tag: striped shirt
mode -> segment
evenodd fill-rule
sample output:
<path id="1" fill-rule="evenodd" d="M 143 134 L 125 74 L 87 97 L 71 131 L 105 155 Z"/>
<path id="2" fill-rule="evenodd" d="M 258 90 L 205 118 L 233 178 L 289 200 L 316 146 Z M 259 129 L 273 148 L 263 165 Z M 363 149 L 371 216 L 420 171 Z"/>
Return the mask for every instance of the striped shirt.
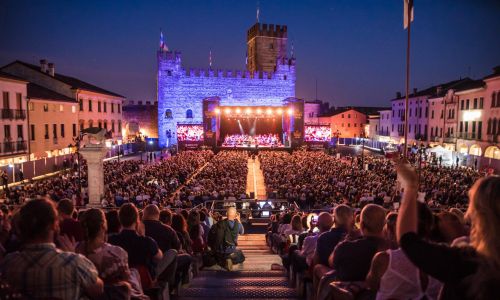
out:
<path id="1" fill-rule="evenodd" d="M 0 265 L 0 272 L 4 280 L 20 291 L 25 296 L 31 298 L 84 299 L 84 292 L 85 288 L 96 283 L 98 277 L 98 273 L 93 263 L 82 255 L 69 252 L 64 252 L 56 248 L 54 244 L 50 243 L 29 245 L 25 247 L 20 251 L 9 254 Z"/>

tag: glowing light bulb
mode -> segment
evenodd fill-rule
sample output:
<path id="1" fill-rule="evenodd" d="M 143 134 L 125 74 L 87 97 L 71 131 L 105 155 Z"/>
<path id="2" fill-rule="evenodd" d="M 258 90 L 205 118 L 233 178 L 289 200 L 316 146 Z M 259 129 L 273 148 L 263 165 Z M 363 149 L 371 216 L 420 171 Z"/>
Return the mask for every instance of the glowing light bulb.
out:
<path id="1" fill-rule="evenodd" d="M 277 109 L 277 114 L 279 115 L 283 113 L 283 110 L 280 108 Z"/>
<path id="2" fill-rule="evenodd" d="M 246 114 L 251 114 L 252 113 L 252 109 L 250 108 L 246 108 Z"/>
<path id="3" fill-rule="evenodd" d="M 272 109 L 268 108 L 266 111 L 267 114 L 270 115 L 272 114 Z"/>
<path id="4" fill-rule="evenodd" d="M 293 108 L 289 108 L 287 112 L 288 112 L 289 115 L 293 115 L 294 111 L 293 112 Z"/>
<path id="5" fill-rule="evenodd" d="M 260 108 L 257 109 L 257 114 L 261 114 L 262 113 L 262 109 Z"/>
<path id="6" fill-rule="evenodd" d="M 231 109 L 230 108 L 226 108 L 225 111 L 226 114 L 230 114 L 231 113 Z"/>
<path id="7" fill-rule="evenodd" d="M 241 109 L 239 108 L 237 108 L 236 111 L 237 114 L 241 113 Z"/>
<path id="8" fill-rule="evenodd" d="M 214 110 L 216 114 L 220 114 L 220 110 L 221 109 L 217 108 Z"/>

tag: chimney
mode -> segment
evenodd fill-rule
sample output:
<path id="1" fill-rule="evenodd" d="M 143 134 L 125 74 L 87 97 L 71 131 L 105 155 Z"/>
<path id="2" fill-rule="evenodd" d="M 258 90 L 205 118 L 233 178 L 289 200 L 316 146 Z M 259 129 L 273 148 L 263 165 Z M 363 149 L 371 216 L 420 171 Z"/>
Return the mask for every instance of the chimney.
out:
<path id="1" fill-rule="evenodd" d="M 413 95 L 416 96 L 417 92 L 417 88 L 414 88 L 413 91 Z"/>
<path id="2" fill-rule="evenodd" d="M 55 67 L 54 63 L 48 63 L 48 72 L 50 76 L 54 77 L 55 73 Z"/>
<path id="3" fill-rule="evenodd" d="M 438 86 L 436 89 L 436 94 L 439 95 L 442 93 L 442 86 Z"/>
<path id="4" fill-rule="evenodd" d="M 401 92 L 396 92 L 396 99 L 402 98 L 401 97 Z"/>
<path id="5" fill-rule="evenodd" d="M 46 73 L 47 71 L 47 60 L 45 59 L 41 59 L 40 62 L 40 68 L 41 72 Z"/>

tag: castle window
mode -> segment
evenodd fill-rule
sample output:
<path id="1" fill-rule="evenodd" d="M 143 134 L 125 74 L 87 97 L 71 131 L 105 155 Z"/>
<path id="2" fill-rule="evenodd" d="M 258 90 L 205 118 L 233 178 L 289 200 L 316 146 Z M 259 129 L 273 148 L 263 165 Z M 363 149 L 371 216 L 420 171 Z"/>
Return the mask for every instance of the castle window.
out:
<path id="1" fill-rule="evenodd" d="M 172 119 L 173 117 L 172 111 L 171 109 L 167 109 L 165 113 L 165 118 L 168 119 Z"/>
<path id="2" fill-rule="evenodd" d="M 284 80 L 287 80 L 287 75 L 284 75 Z"/>
<path id="3" fill-rule="evenodd" d="M 274 45 L 272 43 L 270 44 L 269 45 L 269 49 L 274 49 Z"/>
<path id="4" fill-rule="evenodd" d="M 193 113 L 191 109 L 188 109 L 186 112 L 186 118 L 190 118 L 189 119 L 193 118 Z"/>
<path id="5" fill-rule="evenodd" d="M 167 76 L 172 76 L 172 71 L 168 70 L 167 72 Z"/>

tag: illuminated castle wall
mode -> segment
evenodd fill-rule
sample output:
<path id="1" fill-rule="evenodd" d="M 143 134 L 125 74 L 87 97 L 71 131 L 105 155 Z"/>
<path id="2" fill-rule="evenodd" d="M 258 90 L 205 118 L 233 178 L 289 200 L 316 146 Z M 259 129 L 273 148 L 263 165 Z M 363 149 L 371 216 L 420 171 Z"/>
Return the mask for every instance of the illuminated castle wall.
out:
<path id="1" fill-rule="evenodd" d="M 250 60 L 254 71 L 206 70 L 195 69 L 185 70 L 182 66 L 181 52 L 175 51 L 167 51 L 160 49 L 157 54 L 158 63 L 157 84 L 158 110 L 158 131 L 160 147 L 177 143 L 176 130 L 177 124 L 201 124 L 203 116 L 202 100 L 209 97 L 219 97 L 221 106 L 284 106 L 284 100 L 290 97 L 295 97 L 295 59 L 282 56 L 285 51 L 273 51 L 278 47 L 286 47 L 286 26 L 275 26 L 264 24 L 256 24 L 248 30 L 247 44 L 252 47 L 251 59 L 261 53 L 267 58 L 267 66 L 259 69 L 255 59 Z M 274 72 L 261 71 L 269 68 L 269 62 L 272 58 L 275 63 Z M 261 49 L 256 47 L 255 38 L 257 38 Z M 265 45 L 268 40 L 268 49 L 261 45 Z M 275 39 L 281 40 L 277 45 Z M 169 132 L 171 136 L 169 140 L 167 137 Z"/>

